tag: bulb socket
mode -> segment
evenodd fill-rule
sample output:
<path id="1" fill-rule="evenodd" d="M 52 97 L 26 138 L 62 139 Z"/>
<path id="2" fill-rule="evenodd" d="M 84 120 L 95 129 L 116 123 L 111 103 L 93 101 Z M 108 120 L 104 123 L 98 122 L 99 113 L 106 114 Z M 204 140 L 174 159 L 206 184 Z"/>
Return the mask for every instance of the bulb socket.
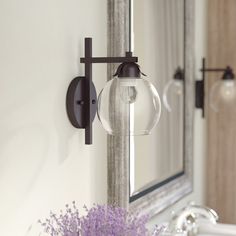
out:
<path id="1" fill-rule="evenodd" d="M 228 66 L 228 68 L 227 66 L 223 75 L 222 80 L 232 80 L 236 77 L 235 76 L 231 67 Z"/>
<path id="2" fill-rule="evenodd" d="M 173 78 L 176 80 L 184 80 L 184 73 L 183 69 L 182 69 L 179 67 L 178 67 L 175 72 Z"/>
<path id="3" fill-rule="evenodd" d="M 140 69 L 139 65 L 133 62 L 123 62 L 125 63 L 121 63 L 118 67 L 116 73 L 113 75 L 116 76 L 119 78 L 126 78 L 128 77 L 133 78 L 140 78 L 142 73 L 144 75 L 140 70 Z"/>

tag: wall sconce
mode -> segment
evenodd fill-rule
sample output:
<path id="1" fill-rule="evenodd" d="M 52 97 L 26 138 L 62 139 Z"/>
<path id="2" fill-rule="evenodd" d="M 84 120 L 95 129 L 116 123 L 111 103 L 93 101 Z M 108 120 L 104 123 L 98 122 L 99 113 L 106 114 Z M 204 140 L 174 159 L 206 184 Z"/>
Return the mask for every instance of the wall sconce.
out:
<path id="1" fill-rule="evenodd" d="M 205 115 L 205 106 L 204 102 L 205 98 L 205 73 L 208 72 L 223 72 L 223 76 L 222 76 L 221 80 L 215 83 L 210 90 L 210 99 L 209 104 L 210 102 L 210 106 L 214 111 L 218 112 L 218 103 L 221 98 L 227 102 L 231 100 L 236 98 L 236 94 L 235 77 L 232 68 L 228 66 L 225 68 L 208 68 L 206 67 L 205 58 L 203 58 L 202 61 L 202 67 L 200 70 L 202 73 L 202 80 L 196 81 L 196 95 L 195 104 L 196 108 L 201 108 L 202 110 L 202 117 L 206 116 Z"/>
<path id="2" fill-rule="evenodd" d="M 85 129 L 85 144 L 92 144 L 92 123 L 95 117 L 96 111 L 97 111 L 99 119 L 107 132 L 112 135 L 142 135 L 149 134 L 158 122 L 160 117 L 161 109 L 161 104 L 159 96 L 154 86 L 140 75 L 144 75 L 140 70 L 138 63 L 137 65 L 138 58 L 132 56 L 132 52 L 126 52 L 126 57 L 92 57 L 92 38 L 85 38 L 85 57 L 80 59 L 80 62 L 85 64 L 85 76 L 80 76 L 73 79 L 70 84 L 67 92 L 66 101 L 66 107 L 69 120 L 74 127 Z M 92 63 L 121 63 L 118 68 L 115 74 L 115 78 L 107 82 L 104 88 L 101 92 L 97 101 L 96 89 L 92 81 Z M 112 125 L 111 115 L 116 117 L 120 115 L 119 113 L 115 114 L 111 113 L 111 108 L 114 109 L 118 106 L 122 106 L 129 114 L 129 119 L 132 119 L 132 129 L 129 128 L 125 133 L 121 133 L 119 129 Z M 115 94 L 115 99 L 111 99 Z"/>
<path id="3" fill-rule="evenodd" d="M 175 72 L 172 79 L 168 82 L 164 88 L 163 97 L 163 101 L 164 105 L 168 112 L 171 112 L 172 110 L 173 105 L 170 104 L 170 97 L 174 95 L 175 96 L 175 100 L 178 99 L 178 100 L 182 97 L 184 96 L 184 70 L 179 67 L 178 67 Z"/>

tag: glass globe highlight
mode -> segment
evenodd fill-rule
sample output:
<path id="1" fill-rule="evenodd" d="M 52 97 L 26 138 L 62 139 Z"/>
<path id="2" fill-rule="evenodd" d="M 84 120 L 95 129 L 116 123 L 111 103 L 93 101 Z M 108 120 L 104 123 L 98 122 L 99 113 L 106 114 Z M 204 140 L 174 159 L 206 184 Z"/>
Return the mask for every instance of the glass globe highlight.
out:
<path id="1" fill-rule="evenodd" d="M 161 110 L 161 104 L 159 96 L 157 91 L 153 85 L 147 80 L 143 78 L 131 77 L 124 77 L 120 78 L 116 77 L 109 81 L 99 95 L 98 100 L 98 107 L 97 111 L 98 117 L 106 131 L 111 135 L 148 135 L 158 122 L 160 118 Z"/>
<path id="2" fill-rule="evenodd" d="M 212 87 L 210 91 L 210 106 L 213 111 L 218 112 L 221 108 L 221 106 L 227 107 L 235 104 L 236 102 L 236 85 L 235 80 L 231 80 L 221 80 L 215 83 Z"/>
<path id="3" fill-rule="evenodd" d="M 175 104 L 182 104 L 183 100 L 184 92 L 184 82 L 183 80 L 173 79 L 172 80 L 168 82 L 164 88 L 163 95 L 163 101 L 164 105 L 168 112 L 170 112 L 172 111 L 174 107 L 179 107 Z"/>

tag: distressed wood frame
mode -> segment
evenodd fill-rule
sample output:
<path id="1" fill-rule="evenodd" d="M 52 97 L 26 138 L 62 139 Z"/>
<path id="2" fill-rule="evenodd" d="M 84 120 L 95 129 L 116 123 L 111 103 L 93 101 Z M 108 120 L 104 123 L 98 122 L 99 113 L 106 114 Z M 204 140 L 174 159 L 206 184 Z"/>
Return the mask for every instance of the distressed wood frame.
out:
<path id="1" fill-rule="evenodd" d="M 194 0 L 185 0 L 185 76 L 186 80 L 185 85 L 185 146 L 184 150 L 185 158 L 185 174 L 162 186 L 129 204 L 129 139 L 125 137 L 108 136 L 107 157 L 108 179 L 108 200 L 107 198 L 108 204 L 115 204 L 133 211 L 138 211 L 145 214 L 149 214 L 150 217 L 154 216 L 181 199 L 188 194 L 192 192 L 193 188 L 193 121 L 194 99 Z M 129 0 L 107 0 L 108 14 L 108 56 L 122 56 L 127 49 L 127 47 L 129 40 Z M 115 68 L 115 65 L 108 65 L 108 78 L 110 78 Z"/>

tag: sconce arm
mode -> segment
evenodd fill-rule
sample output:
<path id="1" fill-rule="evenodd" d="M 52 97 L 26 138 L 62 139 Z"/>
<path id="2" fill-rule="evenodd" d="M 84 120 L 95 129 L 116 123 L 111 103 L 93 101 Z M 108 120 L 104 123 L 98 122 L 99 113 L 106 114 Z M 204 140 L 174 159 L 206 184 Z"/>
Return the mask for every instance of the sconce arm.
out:
<path id="1" fill-rule="evenodd" d="M 200 71 L 203 72 L 224 72 L 228 67 L 224 68 L 201 68 Z"/>

